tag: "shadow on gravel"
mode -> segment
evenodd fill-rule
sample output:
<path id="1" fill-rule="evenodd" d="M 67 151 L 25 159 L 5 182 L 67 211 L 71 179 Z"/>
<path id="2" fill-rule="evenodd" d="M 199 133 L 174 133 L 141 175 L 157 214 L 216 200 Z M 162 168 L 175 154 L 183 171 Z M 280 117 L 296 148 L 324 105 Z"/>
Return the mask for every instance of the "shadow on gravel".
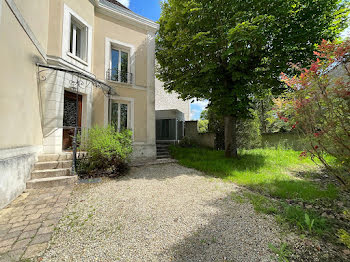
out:
<path id="1" fill-rule="evenodd" d="M 242 261 L 246 262 L 251 261 L 272 261 L 270 252 L 268 248 L 268 243 L 279 244 L 277 226 L 264 217 L 256 215 L 252 207 L 248 204 L 241 204 L 233 201 L 231 196 L 226 197 L 207 204 L 218 210 L 218 214 L 214 216 L 211 215 L 209 223 L 200 227 L 189 236 L 179 241 L 176 245 L 172 246 L 168 252 L 174 257 L 174 261 Z"/>

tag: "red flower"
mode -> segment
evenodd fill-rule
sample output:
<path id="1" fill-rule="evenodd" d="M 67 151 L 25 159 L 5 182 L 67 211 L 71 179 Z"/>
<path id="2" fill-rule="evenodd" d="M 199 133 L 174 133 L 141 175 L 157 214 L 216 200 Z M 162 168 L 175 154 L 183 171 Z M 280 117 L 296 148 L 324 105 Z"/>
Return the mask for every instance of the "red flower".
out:
<path id="1" fill-rule="evenodd" d="M 300 155 L 299 157 L 302 158 L 306 158 L 307 156 L 307 152 L 305 151 L 303 151 Z"/>
<path id="2" fill-rule="evenodd" d="M 296 128 L 296 124 L 295 123 L 292 127 L 292 129 L 295 129 Z"/>
<path id="3" fill-rule="evenodd" d="M 317 150 L 318 148 L 317 144 L 315 147 L 314 145 L 314 149 Z"/>
<path id="4" fill-rule="evenodd" d="M 313 135 L 316 137 L 317 137 L 321 134 L 319 133 L 314 133 Z"/>

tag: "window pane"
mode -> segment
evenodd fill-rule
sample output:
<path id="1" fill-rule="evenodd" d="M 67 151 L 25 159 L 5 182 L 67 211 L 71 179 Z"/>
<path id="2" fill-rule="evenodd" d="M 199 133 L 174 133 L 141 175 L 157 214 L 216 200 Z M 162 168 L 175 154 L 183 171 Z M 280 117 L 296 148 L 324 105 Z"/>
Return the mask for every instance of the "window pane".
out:
<path id="1" fill-rule="evenodd" d="M 168 119 L 163 119 L 165 120 L 160 120 L 162 121 L 161 124 L 161 138 L 165 139 L 169 139 L 170 135 L 170 120 Z"/>
<path id="2" fill-rule="evenodd" d="M 121 52 L 121 82 L 127 82 L 128 78 L 127 79 L 128 67 L 128 53 L 124 52 Z"/>
<path id="3" fill-rule="evenodd" d="M 82 44 L 81 39 L 81 31 L 77 26 L 76 29 L 76 56 L 80 57 L 78 58 L 84 58 L 82 57 L 81 42 Z"/>
<path id="4" fill-rule="evenodd" d="M 114 126 L 115 130 L 119 129 L 118 128 L 118 103 L 112 103 L 111 114 L 111 125 Z"/>
<path id="5" fill-rule="evenodd" d="M 119 51 L 114 49 L 112 49 L 112 56 L 111 67 L 112 65 L 111 72 L 111 80 L 116 81 L 118 81 L 118 72 L 119 56 Z"/>
<path id="6" fill-rule="evenodd" d="M 71 27 L 70 31 L 71 29 L 70 34 L 70 52 L 73 53 L 73 23 L 71 23 Z"/>
<path id="7" fill-rule="evenodd" d="M 127 124 L 128 114 L 128 105 L 126 104 L 121 104 L 120 121 L 120 131 L 122 131 L 128 128 Z"/>

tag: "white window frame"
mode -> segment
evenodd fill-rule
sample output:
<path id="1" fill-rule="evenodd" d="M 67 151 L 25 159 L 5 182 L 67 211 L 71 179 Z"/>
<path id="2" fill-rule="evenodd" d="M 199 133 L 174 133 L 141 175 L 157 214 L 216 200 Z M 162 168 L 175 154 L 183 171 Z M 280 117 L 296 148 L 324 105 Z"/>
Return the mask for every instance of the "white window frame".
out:
<path id="1" fill-rule="evenodd" d="M 69 63 L 74 66 L 89 72 L 91 72 L 92 50 L 92 40 L 93 30 L 91 25 L 89 24 L 80 16 L 65 4 L 64 5 L 63 30 L 62 41 L 62 58 Z M 72 19 L 74 19 L 74 23 L 80 25 L 80 28 L 86 28 L 86 42 L 85 47 L 86 61 L 77 56 L 73 53 L 70 52 L 70 45 L 71 27 Z M 75 48 L 73 45 L 73 49 Z M 74 33 L 73 36 L 74 38 Z"/>
<path id="2" fill-rule="evenodd" d="M 117 129 L 119 133 L 120 131 L 121 111 L 121 106 L 122 104 L 127 105 L 128 109 L 127 114 L 127 129 L 131 129 L 131 103 L 128 101 L 124 101 L 112 99 L 110 101 L 109 121 L 109 124 L 111 124 L 112 110 L 111 111 L 113 102 L 118 104 L 118 118 Z"/>
<path id="3" fill-rule="evenodd" d="M 135 131 L 134 129 L 135 109 L 134 111 L 135 105 L 134 98 L 129 97 L 111 96 L 110 99 L 108 97 L 104 96 L 104 126 L 106 127 L 110 124 L 111 118 L 111 106 L 112 102 L 115 102 L 121 104 L 128 104 L 128 129 L 132 130 L 133 136 L 132 134 L 133 141 L 134 139 L 134 135 Z M 119 119 L 118 127 L 118 131 L 120 127 L 120 118 L 120 108 L 118 108 L 118 121 Z"/>
<path id="4" fill-rule="evenodd" d="M 75 17 L 71 16 L 71 29 L 74 32 L 70 32 L 70 39 L 69 38 L 70 44 L 72 41 L 72 50 L 69 50 L 70 55 L 71 55 L 83 60 L 85 62 L 87 62 L 87 55 L 88 45 L 87 41 L 88 35 L 88 28 L 84 25 L 79 22 Z M 76 43 L 77 39 L 77 28 L 79 28 L 81 33 L 80 41 L 80 48 L 81 56 L 78 56 L 77 53 L 76 47 L 77 47 Z M 72 36 L 73 38 L 72 40 L 71 38 Z"/>
<path id="5" fill-rule="evenodd" d="M 117 50 L 120 52 L 122 51 L 126 53 L 128 53 L 128 83 L 118 81 L 117 83 L 120 83 L 125 85 L 129 85 L 130 80 L 133 86 L 135 85 L 135 48 L 133 45 L 116 40 L 111 39 L 106 37 L 105 42 L 105 72 L 106 72 L 110 69 L 112 69 L 112 49 Z M 121 52 L 119 55 L 118 69 L 120 73 L 121 62 L 120 64 L 121 58 Z M 106 81 L 115 82 L 117 81 L 108 80 L 107 77 L 107 73 L 106 75 Z M 130 74 L 131 72 L 132 79 L 130 79 L 129 80 Z"/>
<path id="6" fill-rule="evenodd" d="M 131 68 L 130 57 L 130 50 L 123 48 L 119 47 L 121 46 L 111 45 L 110 54 L 110 64 L 109 69 L 112 70 L 112 50 L 115 50 L 119 52 L 118 63 L 118 77 L 119 81 L 117 81 L 109 80 L 109 81 L 121 83 L 128 84 L 130 83 L 130 80 L 133 81 L 133 79 L 130 79 Z M 121 52 L 127 53 L 128 57 L 127 82 L 123 82 L 119 80 L 121 80 Z M 131 75 L 132 77 L 134 76 L 132 75 Z M 131 83 L 133 83 L 132 81 Z M 112 72 L 111 73 L 112 75 Z M 110 76 L 111 78 L 111 75 Z"/>

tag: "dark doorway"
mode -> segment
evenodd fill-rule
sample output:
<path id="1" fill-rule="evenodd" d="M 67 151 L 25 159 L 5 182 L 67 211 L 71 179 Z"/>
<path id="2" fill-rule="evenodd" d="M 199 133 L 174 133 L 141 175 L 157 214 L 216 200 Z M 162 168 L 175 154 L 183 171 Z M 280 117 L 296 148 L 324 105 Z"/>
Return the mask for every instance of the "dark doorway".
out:
<path id="1" fill-rule="evenodd" d="M 78 95 L 74 93 L 68 91 L 64 91 L 64 104 L 63 127 L 63 150 L 68 150 L 72 148 L 72 145 L 74 133 L 74 127 L 77 126 L 80 131 L 81 126 L 82 114 L 82 95 Z M 78 98 L 78 113 L 77 110 L 76 104 Z M 78 123 L 76 123 L 76 117 L 78 114 Z"/>

